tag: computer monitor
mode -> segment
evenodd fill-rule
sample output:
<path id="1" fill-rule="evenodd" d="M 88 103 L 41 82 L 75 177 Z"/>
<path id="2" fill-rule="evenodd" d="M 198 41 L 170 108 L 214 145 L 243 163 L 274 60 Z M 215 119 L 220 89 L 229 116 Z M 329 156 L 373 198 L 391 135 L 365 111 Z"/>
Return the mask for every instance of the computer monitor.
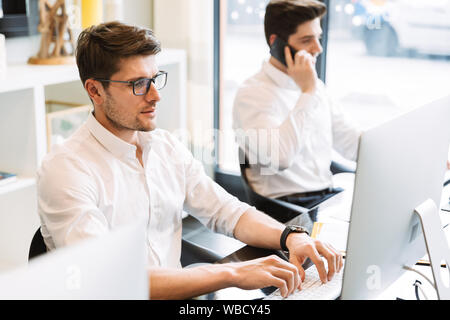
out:
<path id="1" fill-rule="evenodd" d="M 419 219 L 414 212 L 415 208 L 430 198 L 439 207 L 445 172 L 450 139 L 450 96 L 408 112 L 364 132 L 360 138 L 357 166 L 347 246 L 341 299 L 374 299 L 405 272 L 404 266 L 410 267 L 427 253 Z"/>
<path id="2" fill-rule="evenodd" d="M 18 299 L 22 300 L 35 299 L 149 299 L 149 283 L 146 269 L 147 263 L 145 233 L 145 224 L 133 225 L 122 227 L 96 238 L 92 238 L 70 246 L 57 249 L 35 258 L 27 265 L 0 275 L 0 299 Z"/>

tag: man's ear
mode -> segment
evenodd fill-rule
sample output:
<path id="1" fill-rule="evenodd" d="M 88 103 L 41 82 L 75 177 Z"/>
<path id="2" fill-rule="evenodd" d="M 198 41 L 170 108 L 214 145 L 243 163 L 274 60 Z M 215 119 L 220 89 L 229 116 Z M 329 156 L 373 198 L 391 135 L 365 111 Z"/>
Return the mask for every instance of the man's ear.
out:
<path id="1" fill-rule="evenodd" d="M 274 42 L 277 36 L 276 34 L 271 34 L 269 37 L 269 43 L 271 47 Z"/>
<path id="2" fill-rule="evenodd" d="M 87 79 L 85 82 L 84 86 L 89 96 L 93 103 L 97 105 L 101 105 L 104 101 L 105 93 L 104 89 L 102 85 L 99 81 L 92 79 Z"/>

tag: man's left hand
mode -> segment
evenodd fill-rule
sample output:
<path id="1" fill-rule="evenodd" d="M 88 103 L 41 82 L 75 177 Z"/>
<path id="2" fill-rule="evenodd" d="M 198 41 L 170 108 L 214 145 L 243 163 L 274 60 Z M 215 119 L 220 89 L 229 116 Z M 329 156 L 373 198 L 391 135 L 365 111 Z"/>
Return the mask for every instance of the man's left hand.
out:
<path id="1" fill-rule="evenodd" d="M 343 258 L 341 253 L 330 245 L 330 244 L 314 239 L 303 233 L 292 233 L 287 237 L 286 245 L 289 250 L 290 262 L 298 268 L 303 283 L 305 276 L 305 272 L 302 266 L 306 259 L 310 258 L 317 268 L 321 281 L 325 283 L 333 278 L 334 274 L 340 272 L 343 266 Z M 327 260 L 328 272 L 327 272 L 324 261 L 322 260 L 321 255 Z"/>

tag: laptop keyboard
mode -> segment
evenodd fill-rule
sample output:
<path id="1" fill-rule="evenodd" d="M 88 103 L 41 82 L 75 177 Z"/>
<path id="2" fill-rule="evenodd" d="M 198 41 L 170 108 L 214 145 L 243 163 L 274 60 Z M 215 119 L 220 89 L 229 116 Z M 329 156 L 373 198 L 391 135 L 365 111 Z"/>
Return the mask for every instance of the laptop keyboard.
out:
<path id="1" fill-rule="evenodd" d="M 295 290 L 292 294 L 285 298 L 280 294 L 280 290 L 278 289 L 263 299 L 266 300 L 332 300 L 337 298 L 340 296 L 342 287 L 343 271 L 343 267 L 340 272 L 334 275 L 333 279 L 325 284 L 322 284 L 319 275 L 315 266 L 312 266 L 305 271 L 305 280 L 302 284 L 302 290 Z"/>

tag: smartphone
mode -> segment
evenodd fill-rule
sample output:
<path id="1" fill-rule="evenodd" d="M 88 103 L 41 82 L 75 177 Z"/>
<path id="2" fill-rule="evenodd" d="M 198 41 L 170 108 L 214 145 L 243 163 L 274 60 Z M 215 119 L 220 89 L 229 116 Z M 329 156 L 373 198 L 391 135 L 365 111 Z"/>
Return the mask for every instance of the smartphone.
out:
<path id="1" fill-rule="evenodd" d="M 286 66 L 287 66 L 285 58 L 285 46 L 289 46 L 291 54 L 293 60 L 296 53 L 296 50 L 289 45 L 282 39 L 278 36 L 277 36 L 274 41 L 270 48 L 270 54 L 276 59 L 282 63 Z"/>

